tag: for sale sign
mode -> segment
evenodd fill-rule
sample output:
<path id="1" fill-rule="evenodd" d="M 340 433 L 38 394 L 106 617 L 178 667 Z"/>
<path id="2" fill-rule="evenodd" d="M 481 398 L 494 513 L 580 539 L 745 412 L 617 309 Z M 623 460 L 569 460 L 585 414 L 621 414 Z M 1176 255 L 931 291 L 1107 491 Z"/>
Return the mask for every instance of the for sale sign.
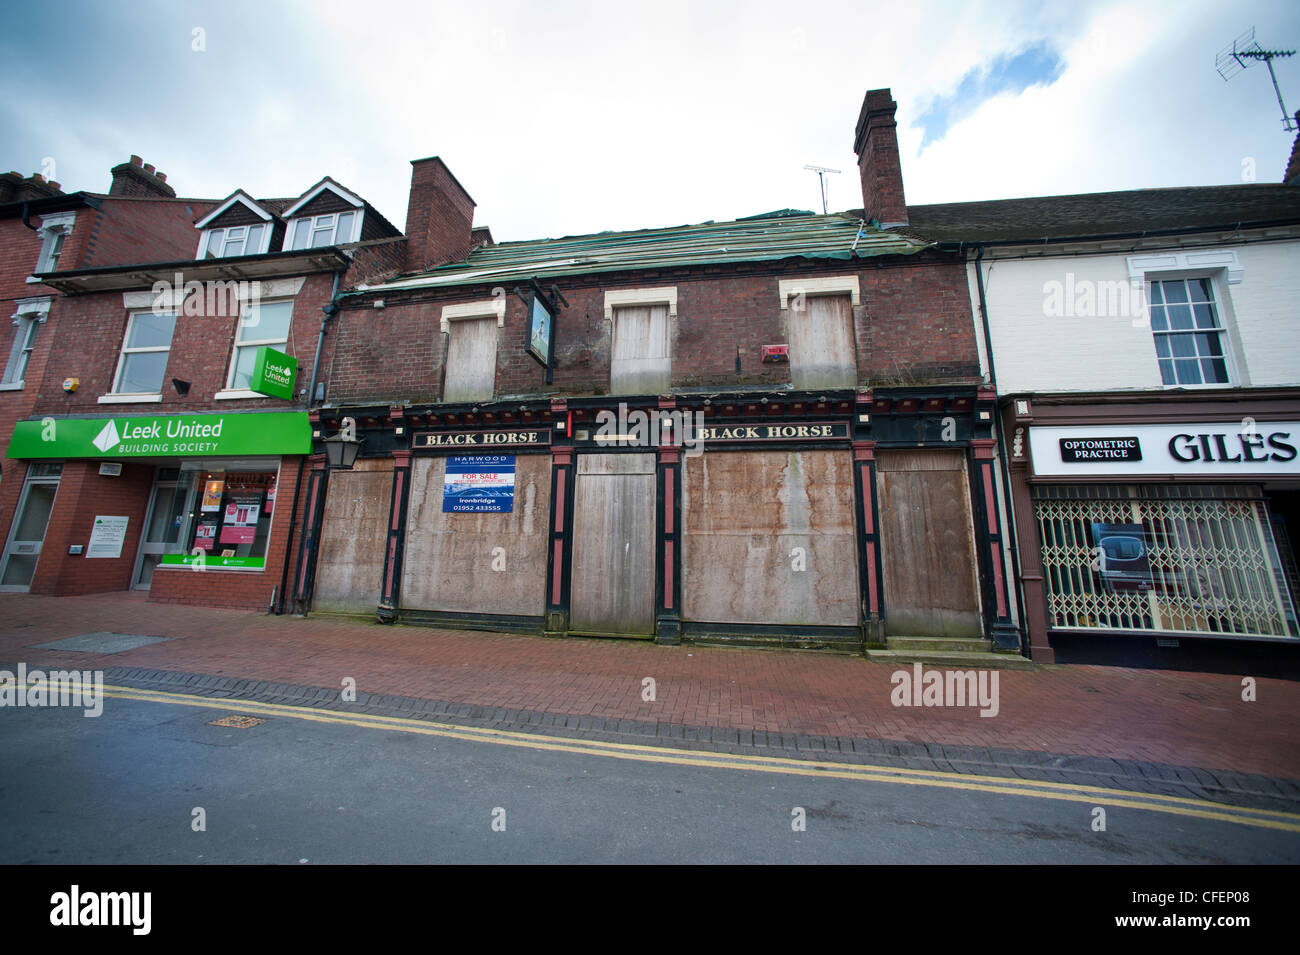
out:
<path id="1" fill-rule="evenodd" d="M 454 456 L 447 458 L 444 485 L 443 512 L 511 513 L 513 509 L 516 467 L 516 457 L 512 455 L 484 455 L 480 456 Z"/>

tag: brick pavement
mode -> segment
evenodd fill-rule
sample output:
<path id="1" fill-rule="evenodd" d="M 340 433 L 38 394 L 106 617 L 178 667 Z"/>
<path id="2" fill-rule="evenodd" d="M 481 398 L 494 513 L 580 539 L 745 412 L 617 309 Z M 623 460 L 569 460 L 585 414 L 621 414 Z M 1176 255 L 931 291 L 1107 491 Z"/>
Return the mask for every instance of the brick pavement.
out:
<path id="1" fill-rule="evenodd" d="M 1239 676 L 1088 666 L 1050 666 L 1000 674 L 1000 712 L 993 718 L 980 717 L 976 708 L 902 708 L 890 704 L 892 666 L 842 654 L 685 646 L 672 648 L 637 641 L 565 639 L 395 626 L 331 617 L 302 618 L 148 603 L 142 594 L 114 593 L 80 597 L 0 594 L 0 661 L 72 668 L 140 668 L 253 679 L 312 687 L 339 688 L 345 676 L 355 678 L 360 692 L 534 713 L 784 734 L 1099 757 L 1300 780 L 1300 684 L 1261 677 L 1255 702 L 1242 702 Z M 31 648 L 35 644 L 96 631 L 163 636 L 170 640 L 115 654 L 92 654 Z M 644 677 L 656 680 L 656 701 L 641 700 Z"/>

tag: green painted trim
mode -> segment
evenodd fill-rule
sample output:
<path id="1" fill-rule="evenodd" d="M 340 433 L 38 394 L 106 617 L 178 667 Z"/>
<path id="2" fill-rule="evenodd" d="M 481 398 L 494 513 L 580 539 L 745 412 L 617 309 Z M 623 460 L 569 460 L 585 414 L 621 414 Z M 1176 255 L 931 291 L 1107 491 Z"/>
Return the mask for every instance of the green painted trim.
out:
<path id="1" fill-rule="evenodd" d="M 265 569 L 265 557 L 225 557 L 204 555 L 203 569 Z M 161 557 L 160 564 L 168 566 L 184 566 L 193 567 L 198 557 L 184 554 L 168 554 Z"/>

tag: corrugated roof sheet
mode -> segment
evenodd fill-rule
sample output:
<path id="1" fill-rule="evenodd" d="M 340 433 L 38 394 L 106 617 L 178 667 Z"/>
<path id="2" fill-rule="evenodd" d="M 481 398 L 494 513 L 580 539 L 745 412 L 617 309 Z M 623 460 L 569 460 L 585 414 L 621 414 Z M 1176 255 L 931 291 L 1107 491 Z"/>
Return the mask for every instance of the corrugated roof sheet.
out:
<path id="1" fill-rule="evenodd" d="M 466 260 L 359 290 L 444 287 L 513 279 L 548 278 L 575 274 L 773 260 L 795 257 L 844 260 L 891 254 L 912 254 L 927 247 L 927 242 L 869 226 L 860 228 L 860 219 L 842 215 L 768 214 L 769 217 L 623 232 L 609 232 L 561 238 L 502 243 L 473 250 Z"/>

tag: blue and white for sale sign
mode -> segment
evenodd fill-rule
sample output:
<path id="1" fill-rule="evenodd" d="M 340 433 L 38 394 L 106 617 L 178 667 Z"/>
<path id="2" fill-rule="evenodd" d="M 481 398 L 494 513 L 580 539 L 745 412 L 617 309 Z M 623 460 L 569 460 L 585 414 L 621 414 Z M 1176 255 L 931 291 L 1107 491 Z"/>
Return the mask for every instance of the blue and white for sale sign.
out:
<path id="1" fill-rule="evenodd" d="M 515 484 L 516 460 L 515 455 L 481 455 L 477 456 L 454 456 L 447 458 L 444 482 L 443 512 L 465 512 L 512 513 Z"/>

